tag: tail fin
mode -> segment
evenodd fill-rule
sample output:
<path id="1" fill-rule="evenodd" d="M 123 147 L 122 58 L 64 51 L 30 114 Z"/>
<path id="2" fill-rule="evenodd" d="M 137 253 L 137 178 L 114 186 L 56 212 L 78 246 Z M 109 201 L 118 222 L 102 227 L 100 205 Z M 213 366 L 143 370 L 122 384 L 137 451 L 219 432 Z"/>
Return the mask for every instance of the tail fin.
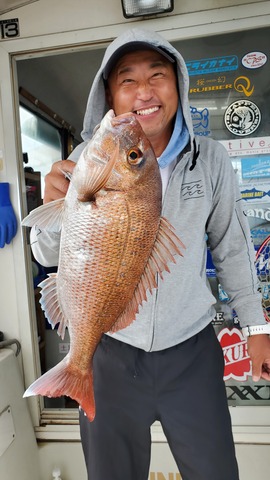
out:
<path id="1" fill-rule="evenodd" d="M 58 397 L 64 395 L 68 396 L 78 402 L 90 421 L 93 421 L 95 414 L 95 404 L 93 386 L 93 376 L 92 367 L 89 366 L 88 372 L 84 373 L 77 369 L 72 368 L 67 355 L 62 361 L 31 384 L 24 394 L 24 397 L 35 395 L 41 395 L 51 397 Z"/>

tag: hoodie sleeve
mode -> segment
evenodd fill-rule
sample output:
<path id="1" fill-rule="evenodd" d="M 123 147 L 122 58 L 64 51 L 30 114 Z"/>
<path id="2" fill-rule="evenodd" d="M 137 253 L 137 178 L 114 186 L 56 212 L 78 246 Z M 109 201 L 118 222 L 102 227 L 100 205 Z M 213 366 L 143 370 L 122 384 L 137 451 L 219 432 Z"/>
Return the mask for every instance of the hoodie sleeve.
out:
<path id="1" fill-rule="evenodd" d="M 241 327 L 266 323 L 263 312 L 261 295 L 258 291 L 258 280 L 254 264 L 255 252 L 251 237 L 248 221 L 243 212 L 243 205 L 235 173 L 226 151 L 222 145 L 217 144 L 216 152 L 211 165 L 213 180 L 213 207 L 207 223 L 207 231 L 209 244 L 219 281 L 230 298 L 229 304 L 237 312 Z"/>

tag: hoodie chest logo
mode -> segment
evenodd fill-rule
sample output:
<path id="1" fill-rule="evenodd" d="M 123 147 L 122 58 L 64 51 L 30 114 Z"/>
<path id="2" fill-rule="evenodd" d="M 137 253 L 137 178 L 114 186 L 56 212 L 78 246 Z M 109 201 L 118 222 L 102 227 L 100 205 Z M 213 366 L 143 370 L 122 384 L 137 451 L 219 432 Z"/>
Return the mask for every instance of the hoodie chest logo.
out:
<path id="1" fill-rule="evenodd" d="M 182 184 L 182 188 L 181 193 L 182 191 L 182 197 L 184 200 L 188 200 L 198 198 L 204 197 L 204 193 L 203 184 L 202 180 L 198 180 L 196 181 L 188 182 Z"/>

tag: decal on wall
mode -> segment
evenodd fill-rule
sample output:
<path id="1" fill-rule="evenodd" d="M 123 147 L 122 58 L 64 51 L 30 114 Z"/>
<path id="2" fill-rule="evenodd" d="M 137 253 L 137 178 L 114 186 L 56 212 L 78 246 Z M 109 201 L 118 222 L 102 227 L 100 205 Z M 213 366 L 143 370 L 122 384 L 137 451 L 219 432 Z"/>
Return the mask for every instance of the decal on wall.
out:
<path id="1" fill-rule="evenodd" d="M 253 52 L 250 52 L 245 55 L 242 59 L 242 65 L 247 68 L 250 69 L 256 69 L 262 67 L 267 61 L 267 55 L 261 52 L 255 52 L 257 51 Z"/>
<path id="2" fill-rule="evenodd" d="M 233 87 L 233 85 L 231 84 L 226 84 L 222 85 L 218 84 L 220 85 L 209 85 L 196 87 L 190 88 L 189 93 L 191 94 L 198 93 L 202 93 L 206 92 L 215 91 L 231 90 Z"/>
<path id="3" fill-rule="evenodd" d="M 191 86 L 189 90 L 189 94 L 195 94 L 208 92 L 215 91 L 215 92 L 227 90 L 231 90 L 234 88 L 238 93 L 242 93 L 248 97 L 252 95 L 254 91 L 254 86 L 252 86 L 249 78 L 245 76 L 238 76 L 234 81 L 234 83 L 225 83 L 226 77 L 219 77 L 216 79 L 207 79 L 201 78 L 196 81 L 196 87 Z"/>
<path id="4" fill-rule="evenodd" d="M 270 156 L 266 157 L 256 157 L 242 158 L 241 161 L 241 169 L 242 179 L 244 179 L 261 178 L 270 177 Z"/>
<path id="5" fill-rule="evenodd" d="M 256 202 L 261 201 L 266 202 L 270 202 L 270 185 L 269 183 L 267 184 L 260 184 L 259 187 L 253 184 L 246 186 L 248 185 L 239 185 L 241 194 L 243 200 L 248 201 Z"/>
<path id="6" fill-rule="evenodd" d="M 195 107 L 191 106 L 190 105 L 190 110 L 193 124 L 194 132 L 195 135 L 206 136 L 210 135 L 210 130 L 206 130 L 209 124 L 209 111 L 206 107 L 202 109 L 199 109 Z"/>
<path id="7" fill-rule="evenodd" d="M 206 267 L 206 273 L 208 277 L 216 277 L 216 270 L 215 266 L 213 262 L 212 256 L 209 248 L 207 248 L 207 252 Z"/>
<path id="8" fill-rule="evenodd" d="M 249 100 L 245 100 L 241 99 L 234 102 L 229 106 L 225 112 L 224 119 L 225 125 L 228 130 L 235 135 L 239 135 L 244 136 L 249 135 L 257 129 L 260 124 L 261 120 L 261 114 L 259 109 L 257 105 Z"/>
<path id="9" fill-rule="evenodd" d="M 251 374 L 251 364 L 247 349 L 247 343 L 241 332 L 238 328 L 231 328 L 233 329 L 224 328 L 219 332 L 218 337 L 220 343 L 223 350 L 225 364 L 224 373 L 224 380 L 233 379 L 240 381 L 245 381 Z"/>
<path id="10" fill-rule="evenodd" d="M 226 56 L 209 58 L 197 60 L 187 61 L 186 65 L 190 76 L 195 75 L 207 74 L 212 73 L 230 71 L 236 70 L 238 67 L 238 58 L 234 55 L 229 55 L 231 56 Z"/>
<path id="11" fill-rule="evenodd" d="M 256 399 L 256 405 L 259 400 L 261 405 L 269 405 L 268 401 L 270 400 L 270 388 L 268 384 L 265 385 L 245 385 L 241 386 L 231 385 L 226 385 L 227 397 L 229 404 L 234 404 L 238 399 L 242 402 L 249 402 Z"/>
<path id="12" fill-rule="evenodd" d="M 248 77 L 244 76 L 240 76 L 236 78 L 234 82 L 234 87 L 237 92 L 242 93 L 243 93 L 248 97 L 252 95 L 254 91 L 254 86 L 251 86 L 251 83 Z"/>
<path id="13" fill-rule="evenodd" d="M 17 37 L 20 35 L 19 28 L 19 22 L 18 18 L 16 18 L 12 19 L 0 20 L 0 24 L 1 38 L 6 40 L 9 39 L 14 39 L 12 38 Z"/>
<path id="14" fill-rule="evenodd" d="M 270 136 L 265 137 L 260 137 L 245 139 L 220 140 L 219 142 L 225 147 L 230 157 L 249 155 L 254 155 L 270 153 Z"/>

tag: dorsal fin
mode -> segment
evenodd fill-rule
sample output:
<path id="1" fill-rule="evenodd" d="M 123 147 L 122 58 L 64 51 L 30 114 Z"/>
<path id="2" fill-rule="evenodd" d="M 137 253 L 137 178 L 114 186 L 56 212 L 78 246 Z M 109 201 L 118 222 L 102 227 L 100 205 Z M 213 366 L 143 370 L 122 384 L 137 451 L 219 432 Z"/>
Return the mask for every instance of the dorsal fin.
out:
<path id="1" fill-rule="evenodd" d="M 182 242 L 174 232 L 173 226 L 163 217 L 161 217 L 158 233 L 150 256 L 140 280 L 134 292 L 133 297 L 115 323 L 109 332 L 113 333 L 130 325 L 134 320 L 139 309 L 146 297 L 148 289 L 152 293 L 153 289 L 158 287 L 157 286 L 156 276 L 158 273 L 163 280 L 162 272 L 165 270 L 170 272 L 168 265 L 170 261 L 176 264 L 175 255 L 183 256 L 180 249 L 186 248 Z"/>
<path id="2" fill-rule="evenodd" d="M 38 285 L 41 289 L 41 296 L 40 303 L 43 310 L 48 321 L 53 329 L 58 325 L 57 333 L 63 340 L 65 335 L 65 330 L 68 325 L 68 320 L 64 316 L 59 303 L 57 292 L 57 284 L 56 286 L 57 273 L 52 273 Z"/>

